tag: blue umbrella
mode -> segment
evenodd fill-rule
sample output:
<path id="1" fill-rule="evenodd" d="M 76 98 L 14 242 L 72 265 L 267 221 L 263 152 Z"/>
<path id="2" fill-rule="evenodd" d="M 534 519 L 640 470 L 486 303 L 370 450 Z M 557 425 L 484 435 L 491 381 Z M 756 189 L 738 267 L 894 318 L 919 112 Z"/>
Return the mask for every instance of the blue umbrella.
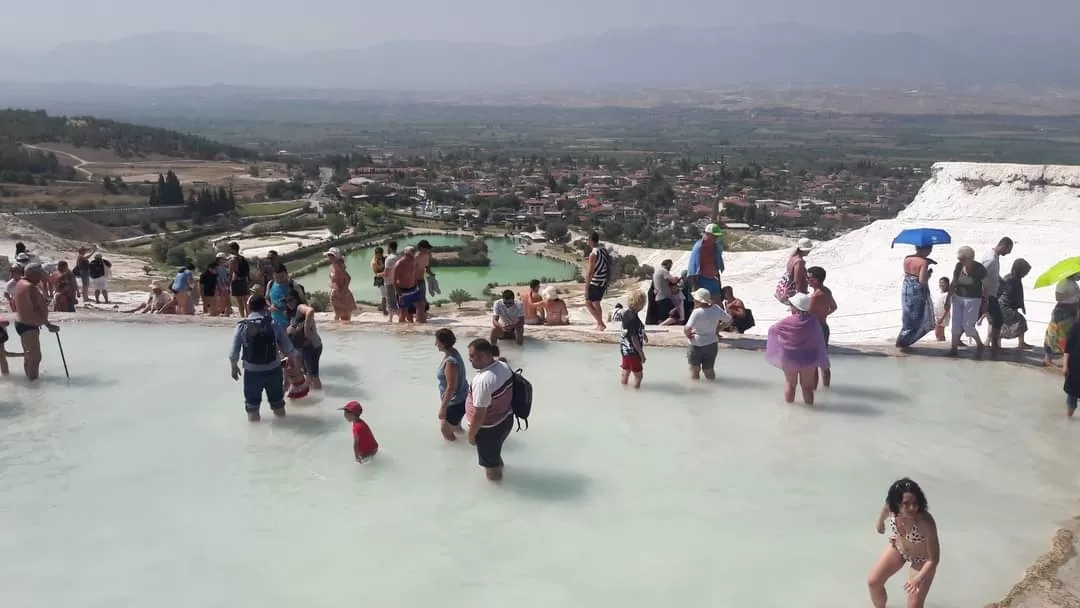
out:
<path id="1" fill-rule="evenodd" d="M 940 229 L 924 228 L 902 230 L 893 240 L 892 245 L 901 244 L 913 245 L 917 248 L 927 247 L 940 244 L 946 244 L 951 243 L 951 236 L 945 231 Z"/>

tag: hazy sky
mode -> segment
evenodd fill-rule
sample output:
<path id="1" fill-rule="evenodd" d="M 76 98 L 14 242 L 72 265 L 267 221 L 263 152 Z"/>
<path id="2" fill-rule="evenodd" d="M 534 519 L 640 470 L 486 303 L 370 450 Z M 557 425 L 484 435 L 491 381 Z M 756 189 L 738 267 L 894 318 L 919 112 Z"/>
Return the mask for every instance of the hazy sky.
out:
<path id="1" fill-rule="evenodd" d="M 187 0 L 183 2 L 156 0 L 52 0 L 48 2 L 19 2 L 7 0 L 0 4 L 0 48 L 42 50 L 68 41 L 113 39 L 162 30 L 204 32 L 236 40 L 283 48 L 317 49 L 359 47 L 395 40 L 437 40 L 533 43 L 621 28 L 659 25 L 730 26 L 787 22 L 851 29 L 935 33 L 953 28 L 974 28 L 998 33 L 1015 29 L 1028 34 L 1047 27 L 1072 27 L 1080 24 L 1080 0 L 821 0 L 316 0 L 308 3 L 291 0 Z"/>

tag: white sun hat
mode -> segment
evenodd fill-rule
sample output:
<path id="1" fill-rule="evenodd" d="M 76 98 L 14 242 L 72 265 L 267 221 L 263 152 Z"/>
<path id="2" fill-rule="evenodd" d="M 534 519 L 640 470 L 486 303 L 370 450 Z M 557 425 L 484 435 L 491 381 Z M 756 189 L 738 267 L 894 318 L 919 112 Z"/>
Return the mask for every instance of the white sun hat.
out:
<path id="1" fill-rule="evenodd" d="M 802 238 L 798 240 L 797 247 L 798 249 L 804 251 L 809 251 L 813 249 L 814 245 L 813 241 L 808 238 Z"/>
<path id="2" fill-rule="evenodd" d="M 811 299 L 809 295 L 801 293 L 797 293 L 789 297 L 789 304 L 796 309 L 802 312 L 808 312 L 811 304 Z"/>
<path id="3" fill-rule="evenodd" d="M 708 289 L 704 288 L 699 288 L 693 292 L 692 296 L 694 300 L 699 302 L 706 303 L 712 303 L 712 296 Z"/>

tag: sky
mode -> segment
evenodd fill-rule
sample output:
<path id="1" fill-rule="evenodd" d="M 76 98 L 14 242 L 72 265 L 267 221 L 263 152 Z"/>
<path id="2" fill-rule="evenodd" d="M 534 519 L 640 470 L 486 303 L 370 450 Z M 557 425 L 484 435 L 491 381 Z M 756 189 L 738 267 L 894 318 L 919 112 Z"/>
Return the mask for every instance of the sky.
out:
<path id="1" fill-rule="evenodd" d="M 315 50 L 364 47 L 389 41 L 438 40 L 533 44 L 622 28 L 637 28 L 655 25 L 708 26 L 737 26 L 741 24 L 795 23 L 849 30 L 938 34 L 957 28 L 970 28 L 996 33 L 1015 31 L 1031 36 L 1048 27 L 1066 27 L 1080 23 L 1080 0 L 815 0 L 319 0 L 307 3 L 293 0 L 186 0 L 182 3 L 159 0 L 53 0 L 46 2 L 18 2 L 7 0 L 0 4 L 0 48 L 29 51 L 45 50 L 70 41 L 105 41 L 158 31 L 200 32 L 281 49 Z"/>

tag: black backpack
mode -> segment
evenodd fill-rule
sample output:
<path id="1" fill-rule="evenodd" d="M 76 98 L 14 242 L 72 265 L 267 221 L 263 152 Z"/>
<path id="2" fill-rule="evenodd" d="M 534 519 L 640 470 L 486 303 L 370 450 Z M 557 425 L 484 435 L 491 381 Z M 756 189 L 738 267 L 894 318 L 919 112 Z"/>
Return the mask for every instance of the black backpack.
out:
<path id="1" fill-rule="evenodd" d="M 268 316 L 258 320 L 243 320 L 245 333 L 243 345 L 244 349 L 244 361 L 255 364 L 263 365 L 278 361 L 278 345 L 271 318 Z"/>
<path id="2" fill-rule="evenodd" d="M 533 389 L 531 383 L 522 374 L 522 369 L 517 369 L 513 374 L 511 379 L 512 385 L 511 407 L 513 414 L 517 420 L 517 431 L 522 430 L 520 422 L 524 421 L 526 431 L 528 428 L 528 418 L 531 412 L 532 399 Z"/>

